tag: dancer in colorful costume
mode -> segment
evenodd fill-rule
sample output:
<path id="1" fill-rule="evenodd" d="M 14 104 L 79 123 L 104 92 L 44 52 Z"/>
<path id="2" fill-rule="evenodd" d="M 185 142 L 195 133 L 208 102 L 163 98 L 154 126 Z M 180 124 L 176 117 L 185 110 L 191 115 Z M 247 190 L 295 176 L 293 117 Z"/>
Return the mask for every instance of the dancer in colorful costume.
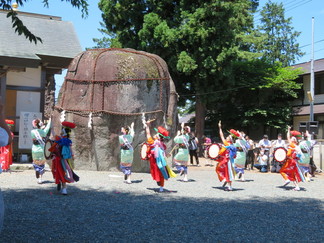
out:
<path id="1" fill-rule="evenodd" d="M 150 129 L 150 121 L 148 121 L 145 127 L 147 138 L 147 142 L 150 147 L 149 155 L 148 156 L 150 164 L 150 172 L 152 177 L 157 183 L 159 187 L 159 192 L 164 192 L 164 181 L 169 179 L 170 177 L 174 177 L 176 176 L 172 170 L 168 167 L 166 160 L 166 146 L 164 140 L 169 137 L 169 132 L 164 128 L 160 126 L 156 129 L 157 133 L 154 137 L 151 136 Z"/>
<path id="2" fill-rule="evenodd" d="M 237 151 L 236 156 L 234 159 L 234 166 L 238 179 L 241 179 L 241 181 L 245 181 L 244 176 L 244 170 L 247 158 L 247 154 L 249 146 L 249 145 L 242 134 L 238 131 L 236 131 L 233 129 L 232 128 L 231 136 L 236 139 L 234 146 L 236 147 Z"/>
<path id="3" fill-rule="evenodd" d="M 13 160 L 13 143 L 11 143 L 7 145 L 0 148 L 1 156 L 1 167 L 3 172 L 5 172 L 9 171 L 10 167 L 11 164 L 12 166 Z M 14 125 L 14 121 L 12 120 L 8 120 L 6 119 L 5 121 L 8 126 L 11 129 Z M 11 130 L 11 138 L 13 141 L 14 135 Z"/>
<path id="4" fill-rule="evenodd" d="M 178 151 L 174 158 L 174 163 L 181 176 L 184 175 L 184 177 L 183 181 L 186 182 L 188 181 L 187 175 L 188 173 L 189 150 L 189 139 L 190 139 L 189 135 L 190 131 L 190 127 L 186 126 L 185 128 L 184 123 L 182 123 L 181 126 L 181 131 L 179 131 L 177 136 L 174 138 L 174 142 L 176 143 L 178 147 Z"/>
<path id="5" fill-rule="evenodd" d="M 46 138 L 50 130 L 51 126 L 51 118 L 44 129 L 40 129 L 43 125 L 42 121 L 40 119 L 36 119 L 32 121 L 33 128 L 34 128 L 31 132 L 32 142 L 33 140 L 32 150 L 33 166 L 35 170 L 37 181 L 40 185 L 42 182 L 42 177 L 45 171 L 45 165 L 46 159 L 44 155 L 45 138 Z"/>
<path id="6" fill-rule="evenodd" d="M 236 157 L 236 147 L 232 144 L 233 142 L 232 135 L 227 136 L 225 140 L 225 138 L 221 127 L 221 122 L 220 120 L 218 124 L 219 128 L 219 134 L 221 139 L 223 143 L 223 147 L 220 149 L 219 156 L 216 160 L 218 163 L 216 167 L 216 172 L 220 181 L 220 182 L 224 182 L 223 187 L 225 187 L 228 183 L 228 187 L 224 190 L 228 191 L 232 191 L 233 190 L 232 185 L 232 181 L 234 180 L 235 176 L 235 171 L 233 166 L 234 162 L 234 158 Z M 238 136 L 237 132 L 233 129 L 231 129 L 230 132 L 232 134 Z"/>
<path id="7" fill-rule="evenodd" d="M 119 136 L 119 142 L 121 150 L 121 154 L 120 167 L 122 171 L 124 174 L 124 182 L 128 184 L 132 183 L 130 178 L 131 176 L 131 169 L 133 161 L 133 155 L 134 151 L 132 145 L 134 134 L 134 122 L 133 124 L 132 122 L 131 127 L 126 126 L 121 128 L 122 135 Z"/>
<path id="8" fill-rule="evenodd" d="M 57 185 L 57 190 L 60 191 L 62 195 L 67 195 L 67 187 L 66 183 L 71 183 L 79 181 L 79 177 L 73 172 L 74 165 L 73 161 L 72 142 L 70 139 L 71 128 L 72 129 L 76 127 L 75 123 L 65 121 L 61 123 L 63 128 L 60 137 L 56 136 L 53 146 L 49 149 L 53 153 L 52 172 L 53 176 Z"/>
<path id="9" fill-rule="evenodd" d="M 301 133 L 297 131 L 290 131 L 291 127 L 288 127 L 287 138 L 289 144 L 286 161 L 280 170 L 280 174 L 282 175 L 285 180 L 285 182 L 284 186 L 287 186 L 292 180 L 296 188 L 293 188 L 294 191 L 299 191 L 300 189 L 298 182 L 302 181 L 306 181 L 305 180 L 304 176 L 298 164 L 298 161 L 302 155 L 301 149 L 300 148 L 298 144 L 298 138 L 301 138 Z"/>
<path id="10" fill-rule="evenodd" d="M 304 135 L 304 140 L 300 142 L 300 146 L 302 154 L 301 158 L 300 159 L 299 164 L 304 176 L 307 181 L 311 181 L 311 176 L 312 178 L 311 171 L 311 164 L 312 152 L 313 148 L 316 143 L 316 142 L 311 140 L 311 136 L 307 130 L 306 133 Z"/>

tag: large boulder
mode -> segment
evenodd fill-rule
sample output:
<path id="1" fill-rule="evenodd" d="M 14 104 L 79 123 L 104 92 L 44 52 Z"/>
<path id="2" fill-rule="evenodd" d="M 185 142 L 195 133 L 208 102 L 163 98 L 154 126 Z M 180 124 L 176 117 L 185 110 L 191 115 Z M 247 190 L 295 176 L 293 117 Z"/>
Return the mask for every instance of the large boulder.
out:
<path id="1" fill-rule="evenodd" d="M 140 152 L 141 144 L 146 141 L 145 130 L 143 129 L 142 118 L 144 113 L 146 120 L 156 118 L 152 124 L 152 128 L 161 125 L 167 127 L 173 136 L 176 132 L 177 120 L 176 104 L 177 98 L 175 87 L 164 60 L 154 54 L 128 49 L 91 49 L 76 56 L 69 66 L 65 80 L 59 93 L 58 101 L 54 110 L 53 123 L 55 134 L 60 134 L 60 118 L 64 117 L 68 121 L 75 122 L 77 126 L 72 133 L 73 148 L 75 156 L 75 169 L 99 170 L 115 170 L 119 168 L 120 150 L 118 139 L 121 127 L 126 125 L 130 126 L 133 121 L 135 126 L 133 171 L 148 171 L 148 163 L 140 159 Z"/>

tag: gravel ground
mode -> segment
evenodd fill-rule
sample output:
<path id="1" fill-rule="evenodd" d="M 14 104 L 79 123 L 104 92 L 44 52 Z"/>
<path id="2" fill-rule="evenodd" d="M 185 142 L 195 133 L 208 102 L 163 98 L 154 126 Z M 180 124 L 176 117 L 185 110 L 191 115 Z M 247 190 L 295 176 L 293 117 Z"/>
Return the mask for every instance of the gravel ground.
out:
<path id="1" fill-rule="evenodd" d="M 324 242 L 324 218 L 323 175 L 317 175 L 314 181 L 300 184 L 302 190 L 298 192 L 287 190 L 293 188 L 292 184 L 286 188 L 281 187 L 283 180 L 279 174 L 261 173 L 254 171 L 247 171 L 245 175 L 246 182 L 233 182 L 234 192 L 223 191 L 214 171 L 215 167 L 189 167 L 189 182 L 181 182 L 179 176 L 166 182 L 166 187 L 170 192 L 158 193 L 156 184 L 148 173 L 134 173 L 132 177 L 133 185 L 124 184 L 121 172 L 76 171 L 81 178 L 80 182 L 68 185 L 68 196 L 63 196 L 58 193 L 50 172 L 45 172 L 43 185 L 37 185 L 33 170 L 15 170 L 10 173 L 1 173 L 0 184 L 5 203 L 5 216 L 3 230 L 0 237 L 0 242 L 164 242 Z"/>

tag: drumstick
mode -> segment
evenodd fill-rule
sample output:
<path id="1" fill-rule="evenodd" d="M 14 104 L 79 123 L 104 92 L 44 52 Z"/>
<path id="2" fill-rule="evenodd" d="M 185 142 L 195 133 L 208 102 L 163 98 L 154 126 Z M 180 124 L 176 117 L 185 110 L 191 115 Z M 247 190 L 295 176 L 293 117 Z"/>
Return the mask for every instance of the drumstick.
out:
<path id="1" fill-rule="evenodd" d="M 154 118 L 149 120 L 145 123 L 150 123 L 156 120 L 156 118 Z"/>
<path id="2" fill-rule="evenodd" d="M 176 144 L 169 153 L 169 154 L 173 154 L 172 153 L 179 145 L 180 144 Z"/>

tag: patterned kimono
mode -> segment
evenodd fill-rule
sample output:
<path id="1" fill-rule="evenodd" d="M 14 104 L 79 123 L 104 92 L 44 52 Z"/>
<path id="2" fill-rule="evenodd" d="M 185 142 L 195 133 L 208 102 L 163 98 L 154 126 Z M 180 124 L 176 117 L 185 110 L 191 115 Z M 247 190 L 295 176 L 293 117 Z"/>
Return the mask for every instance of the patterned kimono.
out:
<path id="1" fill-rule="evenodd" d="M 224 143 L 225 147 L 221 148 L 220 153 L 219 151 L 219 156 L 216 160 L 218 163 L 216 167 L 216 172 L 218 176 L 220 182 L 224 181 L 229 182 L 233 181 L 235 176 L 235 171 L 233 166 L 234 162 L 234 159 L 236 155 L 236 147 L 232 145 L 227 142 Z"/>
<path id="2" fill-rule="evenodd" d="M 150 146 L 149 156 L 150 168 L 150 172 L 153 179 L 153 180 L 157 181 L 158 185 L 162 187 L 164 186 L 164 180 L 176 176 L 172 170 L 171 170 L 167 164 L 165 156 L 166 145 L 161 141 L 157 139 L 155 141 L 151 136 L 147 141 L 147 142 Z"/>
<path id="3" fill-rule="evenodd" d="M 134 151 L 132 146 L 133 138 L 134 135 L 133 132 L 130 132 L 130 134 L 124 135 L 120 135 L 119 138 L 119 143 L 121 148 L 121 152 L 120 167 L 122 171 L 125 175 L 130 175 L 131 173 L 131 168 L 133 161 L 133 155 Z"/>
<path id="4" fill-rule="evenodd" d="M 179 135 L 174 138 L 174 142 L 179 145 L 179 148 L 177 153 L 174 158 L 174 162 L 178 170 L 185 170 L 183 171 L 187 172 L 187 167 L 189 159 L 189 138 L 190 138 L 188 134 L 182 134 L 184 135 Z"/>
<path id="5" fill-rule="evenodd" d="M 8 171 L 13 162 L 13 145 L 12 143 L 0 148 L 1 156 L 0 154 L 1 162 L 1 169 L 4 171 Z M 11 135 L 13 139 L 14 135 L 11 131 Z"/>
<path id="6" fill-rule="evenodd" d="M 45 165 L 46 159 L 44 155 L 44 148 L 45 142 L 44 144 L 44 139 L 47 135 L 51 127 L 51 120 L 46 126 L 44 129 L 33 129 L 31 132 L 31 136 L 33 140 L 32 151 L 33 164 L 35 171 L 37 171 L 41 174 L 43 174 Z"/>
<path id="7" fill-rule="evenodd" d="M 74 173 L 73 168 L 73 159 L 72 146 L 72 142 L 69 138 L 63 137 L 57 137 L 55 143 L 50 150 L 53 152 L 54 158 L 53 156 L 52 167 L 52 173 L 56 184 L 65 183 L 71 183 L 79 180 L 79 177 Z"/>
<path id="8" fill-rule="evenodd" d="M 305 140 L 300 143 L 300 147 L 302 154 L 301 159 L 300 157 L 299 163 L 300 167 L 304 174 L 305 173 L 310 173 L 311 152 L 313 144 L 312 143 L 310 140 Z"/>
<path id="9" fill-rule="evenodd" d="M 237 150 L 236 155 L 236 156 L 234 159 L 234 166 L 236 173 L 240 173 L 244 174 L 244 170 L 246 161 L 246 157 L 248 149 L 247 148 L 247 142 L 243 139 L 237 139 L 235 144 L 232 146 L 235 146 Z"/>
<path id="10" fill-rule="evenodd" d="M 283 177 L 286 180 L 301 182 L 299 181 L 305 181 L 305 178 L 298 164 L 298 160 L 299 160 L 301 156 L 301 152 L 299 146 L 293 143 L 292 142 L 289 146 L 288 152 L 287 153 L 287 157 L 286 161 L 282 167 L 279 172 Z"/>

